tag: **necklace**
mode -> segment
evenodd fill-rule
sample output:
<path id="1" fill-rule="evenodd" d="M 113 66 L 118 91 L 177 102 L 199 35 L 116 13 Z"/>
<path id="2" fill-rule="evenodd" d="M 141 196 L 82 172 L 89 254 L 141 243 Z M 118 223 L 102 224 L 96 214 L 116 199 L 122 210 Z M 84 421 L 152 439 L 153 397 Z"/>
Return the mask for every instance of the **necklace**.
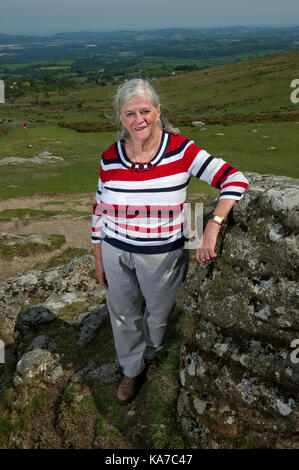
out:
<path id="1" fill-rule="evenodd" d="M 159 138 L 158 144 L 155 145 L 154 149 L 151 153 L 150 156 L 147 156 L 142 159 L 142 161 L 136 159 L 135 151 L 134 146 L 133 140 L 131 143 L 133 156 L 133 157 L 129 159 L 135 163 L 144 163 L 148 162 L 152 159 L 156 152 L 158 148 L 160 143 L 160 139 Z"/>

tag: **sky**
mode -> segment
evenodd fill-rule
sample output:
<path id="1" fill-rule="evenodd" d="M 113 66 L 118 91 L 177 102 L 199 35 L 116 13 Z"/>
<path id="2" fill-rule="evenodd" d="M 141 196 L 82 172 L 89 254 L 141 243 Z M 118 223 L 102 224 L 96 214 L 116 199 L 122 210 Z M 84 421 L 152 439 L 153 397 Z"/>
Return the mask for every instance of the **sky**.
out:
<path id="1" fill-rule="evenodd" d="M 0 33 L 44 35 L 63 32 L 120 30 L 139 30 L 177 27 L 192 28 L 227 26 L 245 26 L 249 25 L 266 26 L 299 26 L 299 0 L 293 0 L 6 0 L 0 3 Z"/>

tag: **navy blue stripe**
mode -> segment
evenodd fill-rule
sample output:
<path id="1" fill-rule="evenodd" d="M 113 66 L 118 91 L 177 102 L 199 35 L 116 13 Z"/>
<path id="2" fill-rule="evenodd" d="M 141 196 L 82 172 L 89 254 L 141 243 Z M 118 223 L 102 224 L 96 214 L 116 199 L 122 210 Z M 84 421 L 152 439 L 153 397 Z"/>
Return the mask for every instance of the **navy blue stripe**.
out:
<path id="1" fill-rule="evenodd" d="M 178 209 L 175 211 L 170 209 L 169 211 L 153 210 L 136 210 L 134 211 L 113 209 L 107 208 L 109 209 L 103 209 L 103 214 L 107 214 L 111 216 L 119 217 L 124 218 L 125 216 L 130 219 L 135 217 L 140 216 L 139 218 L 144 217 L 151 217 L 159 219 L 164 219 L 167 217 L 163 217 L 162 214 L 168 215 L 169 221 L 177 217 L 182 213 L 183 209 Z M 94 210 L 97 206 L 95 203 Z"/>
<path id="2" fill-rule="evenodd" d="M 181 238 L 173 242 L 164 245 L 152 246 L 138 246 L 126 243 L 118 240 L 114 238 L 108 237 L 107 234 L 103 240 L 115 247 L 122 250 L 135 253 L 149 254 L 164 253 L 176 250 L 184 247 L 184 238 Z"/>
<path id="3" fill-rule="evenodd" d="M 201 178 L 200 177 L 203 173 L 207 167 L 210 163 L 215 157 L 211 156 L 209 156 L 196 175 L 197 178 Z"/>
<path id="4" fill-rule="evenodd" d="M 220 197 L 224 195 L 231 195 L 238 196 L 242 196 L 242 193 L 238 192 L 228 191 L 224 192 L 221 192 L 221 193 Z"/>
<path id="5" fill-rule="evenodd" d="M 101 237 L 92 236 L 92 238 L 91 236 L 92 240 L 96 241 L 101 240 Z"/>
<path id="6" fill-rule="evenodd" d="M 119 158 L 107 159 L 104 157 L 102 157 L 102 160 L 105 165 L 116 164 L 114 163 L 122 164 L 121 160 Z"/>
<path id="7" fill-rule="evenodd" d="M 225 178 L 229 172 L 233 169 L 235 169 L 231 166 L 229 166 L 223 173 L 217 181 L 215 185 L 216 188 L 220 189 L 220 185 L 222 180 L 225 179 Z"/>
<path id="8" fill-rule="evenodd" d="M 107 186 L 106 185 L 106 190 L 117 192 L 132 193 L 148 193 L 146 192 L 153 193 L 175 191 L 179 190 L 187 186 L 188 186 L 190 177 L 188 181 L 180 185 L 171 187 L 162 188 L 158 188 L 138 189 L 125 189 L 111 188 Z"/>
<path id="9" fill-rule="evenodd" d="M 109 227 L 108 226 L 106 222 L 105 221 L 104 226 L 109 230 L 112 232 L 116 233 L 121 237 L 129 239 L 127 240 L 132 240 L 140 242 L 158 242 L 162 240 L 169 240 L 175 236 L 176 235 L 178 235 L 178 233 L 174 234 L 173 233 L 168 237 L 162 237 L 163 233 L 159 234 L 160 236 L 153 238 L 149 236 L 147 237 L 132 237 L 125 232 L 122 232 L 121 229 L 113 229 Z M 181 234 L 183 237 L 184 231 L 184 227 L 182 227 L 181 230 Z M 168 233 L 171 233 L 170 229 Z"/>
<path id="10" fill-rule="evenodd" d="M 103 193 L 101 191 L 97 190 L 97 194 L 101 195 Z"/>
<path id="11" fill-rule="evenodd" d="M 178 154 L 184 150 L 184 149 L 190 141 L 188 138 L 186 141 L 182 143 L 180 147 L 172 151 L 166 153 L 164 158 L 168 158 Z"/>

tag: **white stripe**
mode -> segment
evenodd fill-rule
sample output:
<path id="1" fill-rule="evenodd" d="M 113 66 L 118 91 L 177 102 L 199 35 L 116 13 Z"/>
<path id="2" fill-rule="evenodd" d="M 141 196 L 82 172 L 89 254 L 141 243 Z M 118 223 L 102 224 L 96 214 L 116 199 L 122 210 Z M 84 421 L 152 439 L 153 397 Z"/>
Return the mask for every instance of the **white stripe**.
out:
<path id="1" fill-rule="evenodd" d="M 146 193 L 122 193 L 106 191 L 103 194 L 102 201 L 108 204 L 129 205 L 149 205 L 149 201 L 151 205 L 172 205 L 181 204 L 185 202 L 186 196 L 186 191 L 187 187 L 177 191 L 168 192 Z"/>
<path id="2" fill-rule="evenodd" d="M 211 185 L 213 179 L 216 174 L 220 169 L 226 162 L 223 159 L 219 158 L 214 158 L 203 173 L 201 177 L 199 178 L 201 179 L 207 182 L 208 182 L 209 185 Z"/>
<path id="3" fill-rule="evenodd" d="M 200 150 L 194 159 L 192 163 L 188 169 L 188 172 L 192 174 L 194 176 L 196 176 L 198 172 L 207 159 L 211 156 L 209 153 L 204 150 Z"/>
<path id="4" fill-rule="evenodd" d="M 106 171 L 118 169 L 125 169 L 123 164 L 120 163 L 119 165 L 118 163 L 108 164 L 102 163 L 102 167 L 104 171 Z"/>
<path id="5" fill-rule="evenodd" d="M 227 199 L 238 200 L 242 199 L 243 195 L 242 193 L 240 196 L 230 195 L 220 195 L 219 200 L 222 199 Z"/>
<path id="6" fill-rule="evenodd" d="M 233 173 L 234 174 L 228 176 L 226 180 L 225 179 L 221 185 L 226 184 L 233 182 L 240 182 L 247 183 L 248 185 L 248 181 L 242 173 L 238 171 L 239 172 Z M 224 190 L 228 190 L 229 187 L 225 188 L 224 189 Z M 245 188 L 242 188 L 242 191 L 245 191 Z M 237 187 L 236 185 L 235 187 Z"/>
<path id="7" fill-rule="evenodd" d="M 103 227 L 103 232 L 109 236 L 114 238 L 120 241 L 130 244 L 134 246 L 154 246 L 163 245 L 170 243 L 171 243 L 176 240 L 181 238 L 180 233 L 179 234 L 165 240 L 162 238 L 157 241 L 151 241 L 150 238 L 147 242 L 146 240 L 146 245 L 145 244 L 145 242 L 132 240 L 120 236 L 113 231 L 110 231 L 108 227 Z M 134 231 L 134 235 L 136 236 L 136 234 Z M 155 234 L 158 235 L 160 234 Z"/>
<path id="8" fill-rule="evenodd" d="M 187 182 L 190 176 L 188 172 L 182 172 L 176 174 L 162 177 L 153 179 L 149 179 L 144 181 L 126 181 L 112 180 L 105 184 L 103 191 L 115 188 L 116 190 L 123 189 L 138 190 L 142 189 L 163 188 L 169 188 L 183 184 Z"/>
<path id="9" fill-rule="evenodd" d="M 130 225 L 142 228 L 148 228 L 155 229 L 159 227 L 165 227 L 169 225 L 176 225 L 180 224 L 184 222 L 184 217 L 182 212 L 181 215 L 173 219 L 164 218 L 162 224 L 160 219 L 152 217 L 146 218 L 134 218 L 130 219 L 114 217 L 110 216 L 110 215 L 105 217 L 105 222 L 113 225 L 117 223 Z"/>

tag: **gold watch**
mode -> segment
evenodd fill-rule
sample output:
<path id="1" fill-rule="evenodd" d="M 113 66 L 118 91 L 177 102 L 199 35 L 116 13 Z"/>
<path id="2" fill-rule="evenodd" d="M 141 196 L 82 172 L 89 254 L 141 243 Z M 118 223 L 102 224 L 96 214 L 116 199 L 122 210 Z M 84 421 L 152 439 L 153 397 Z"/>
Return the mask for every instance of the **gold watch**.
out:
<path id="1" fill-rule="evenodd" d="M 224 220 L 224 217 L 214 214 L 213 215 L 211 218 L 211 220 L 212 220 L 219 225 L 222 225 Z"/>

